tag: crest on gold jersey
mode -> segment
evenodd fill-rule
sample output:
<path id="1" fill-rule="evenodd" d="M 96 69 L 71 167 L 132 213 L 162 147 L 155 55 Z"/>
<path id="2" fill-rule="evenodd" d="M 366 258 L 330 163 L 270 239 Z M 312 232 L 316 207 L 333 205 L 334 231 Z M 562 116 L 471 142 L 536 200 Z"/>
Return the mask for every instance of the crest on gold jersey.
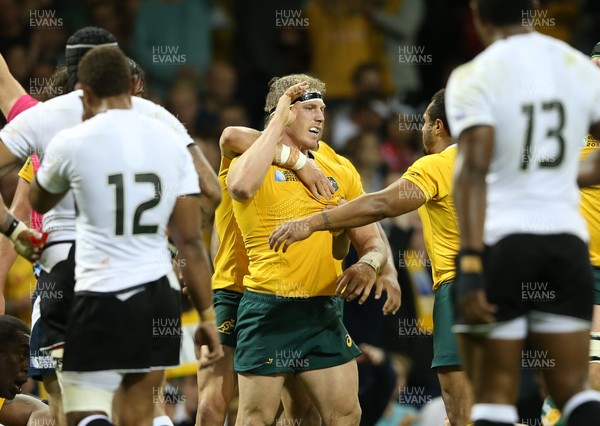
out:
<path id="1" fill-rule="evenodd" d="M 328 175 L 328 179 L 332 185 L 334 189 L 334 192 L 338 190 L 339 188 L 339 186 L 337 182 L 333 177 L 329 176 Z"/>

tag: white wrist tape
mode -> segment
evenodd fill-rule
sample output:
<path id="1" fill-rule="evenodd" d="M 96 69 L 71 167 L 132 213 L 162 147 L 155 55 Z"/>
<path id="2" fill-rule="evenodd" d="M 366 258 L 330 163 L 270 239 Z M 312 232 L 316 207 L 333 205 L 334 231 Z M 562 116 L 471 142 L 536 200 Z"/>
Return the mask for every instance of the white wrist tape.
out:
<path id="1" fill-rule="evenodd" d="M 280 165 L 284 165 L 288 159 L 290 155 L 291 151 L 290 147 L 286 145 L 282 145 L 280 157 Z"/>
<path id="2" fill-rule="evenodd" d="M 299 153 L 299 157 L 295 164 L 292 168 L 295 171 L 297 171 L 304 167 L 307 161 L 307 156 L 301 152 Z"/>
<path id="3" fill-rule="evenodd" d="M 19 221 L 18 225 L 16 227 L 8 237 L 14 243 L 12 244 L 16 243 L 18 237 L 21 232 L 28 229 L 27 227 L 23 222 Z"/>
<path id="4" fill-rule="evenodd" d="M 374 258 L 372 254 L 366 254 L 359 259 L 357 263 L 364 263 L 370 266 L 374 269 L 377 274 L 380 274 L 381 270 L 381 264 L 377 261 Z"/>

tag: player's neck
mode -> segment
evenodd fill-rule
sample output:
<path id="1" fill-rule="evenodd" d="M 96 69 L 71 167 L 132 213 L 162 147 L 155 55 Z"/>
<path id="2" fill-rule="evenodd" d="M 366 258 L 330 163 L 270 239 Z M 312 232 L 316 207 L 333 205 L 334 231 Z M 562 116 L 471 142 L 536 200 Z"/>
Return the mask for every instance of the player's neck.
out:
<path id="1" fill-rule="evenodd" d="M 107 111 L 113 109 L 131 109 L 131 98 L 128 94 L 127 96 L 120 95 L 100 99 L 98 103 L 95 108 L 95 114 Z"/>
<path id="2" fill-rule="evenodd" d="M 430 152 L 432 154 L 438 154 L 442 152 L 447 148 L 455 143 L 455 142 L 452 138 L 448 137 L 449 138 L 442 138 L 438 139 Z"/>

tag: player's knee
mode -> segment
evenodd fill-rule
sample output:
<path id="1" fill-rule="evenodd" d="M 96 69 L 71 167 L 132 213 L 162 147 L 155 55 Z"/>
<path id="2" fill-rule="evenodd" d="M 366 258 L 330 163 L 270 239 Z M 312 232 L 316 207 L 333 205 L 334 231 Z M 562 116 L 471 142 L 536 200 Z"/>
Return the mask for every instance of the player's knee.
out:
<path id="1" fill-rule="evenodd" d="M 243 426 L 263 426 L 275 424 L 276 410 L 273 410 L 269 407 L 258 404 L 253 404 L 250 406 L 240 407 L 238 413 L 238 422 Z"/>
<path id="2" fill-rule="evenodd" d="M 222 425 L 225 421 L 227 406 L 223 398 L 215 397 L 212 394 L 211 397 L 201 397 L 198 403 L 197 418 L 198 423 L 204 425 Z"/>
<path id="3" fill-rule="evenodd" d="M 349 404 L 344 407 L 336 413 L 332 415 L 330 421 L 326 421 L 324 418 L 326 424 L 330 424 L 333 425 L 337 424 L 350 425 L 359 425 L 362 414 L 362 410 L 357 400 L 355 404 Z"/>
<path id="4" fill-rule="evenodd" d="M 362 411 L 360 406 L 357 402 L 353 407 L 349 414 L 344 417 L 344 420 L 347 420 L 347 424 L 359 425 L 362 414 Z"/>

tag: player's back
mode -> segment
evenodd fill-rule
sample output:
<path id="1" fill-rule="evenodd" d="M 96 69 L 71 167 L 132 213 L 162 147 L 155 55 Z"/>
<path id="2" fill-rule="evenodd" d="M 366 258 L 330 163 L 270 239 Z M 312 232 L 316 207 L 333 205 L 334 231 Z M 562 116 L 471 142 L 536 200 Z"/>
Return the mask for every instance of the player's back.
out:
<path id="1" fill-rule="evenodd" d="M 566 232 L 586 238 L 585 225 L 578 212 L 578 191 L 576 179 L 581 141 L 589 129 L 595 111 L 600 111 L 600 74 L 584 55 L 556 39 L 534 32 L 513 36 L 497 41 L 471 62 L 458 68 L 453 74 L 448 85 L 447 107 L 451 130 L 456 138 L 464 130 L 474 125 L 490 125 L 494 127 L 495 143 L 487 179 L 488 188 L 487 195 L 486 242 L 490 244 L 511 233 L 555 234 Z"/>
<path id="2" fill-rule="evenodd" d="M 39 104 L 23 112 L 0 131 L 0 139 L 5 143 L 12 153 L 24 159 L 36 152 L 41 160 L 44 156 L 47 146 L 57 133 L 74 126 L 82 122 L 83 107 L 81 98 L 83 91 L 77 90 Z M 75 211 L 72 195 L 68 193 L 56 206 L 44 215 L 43 224 L 43 230 L 50 233 L 48 242 L 69 240 L 73 240 L 75 236 L 75 229 L 74 225 Z M 146 116 L 157 119 L 165 123 L 181 135 L 181 143 L 185 145 L 193 143 L 184 126 L 173 116 L 160 106 L 148 100 L 137 97 L 132 97 L 132 109 Z"/>
<path id="3" fill-rule="evenodd" d="M 102 291 L 116 290 L 158 279 L 171 270 L 165 237 L 167 225 L 178 196 L 198 192 L 197 181 L 191 157 L 184 145 L 174 142 L 178 135 L 159 121 L 148 118 L 132 110 L 110 110 L 58 135 L 57 139 L 69 153 L 66 167 L 73 168 L 68 172 L 78 209 L 76 265 L 77 291 L 85 290 L 92 291 L 101 284 Z M 189 176 L 190 171 L 195 175 L 191 180 L 196 188 L 185 187 L 184 176 Z"/>

